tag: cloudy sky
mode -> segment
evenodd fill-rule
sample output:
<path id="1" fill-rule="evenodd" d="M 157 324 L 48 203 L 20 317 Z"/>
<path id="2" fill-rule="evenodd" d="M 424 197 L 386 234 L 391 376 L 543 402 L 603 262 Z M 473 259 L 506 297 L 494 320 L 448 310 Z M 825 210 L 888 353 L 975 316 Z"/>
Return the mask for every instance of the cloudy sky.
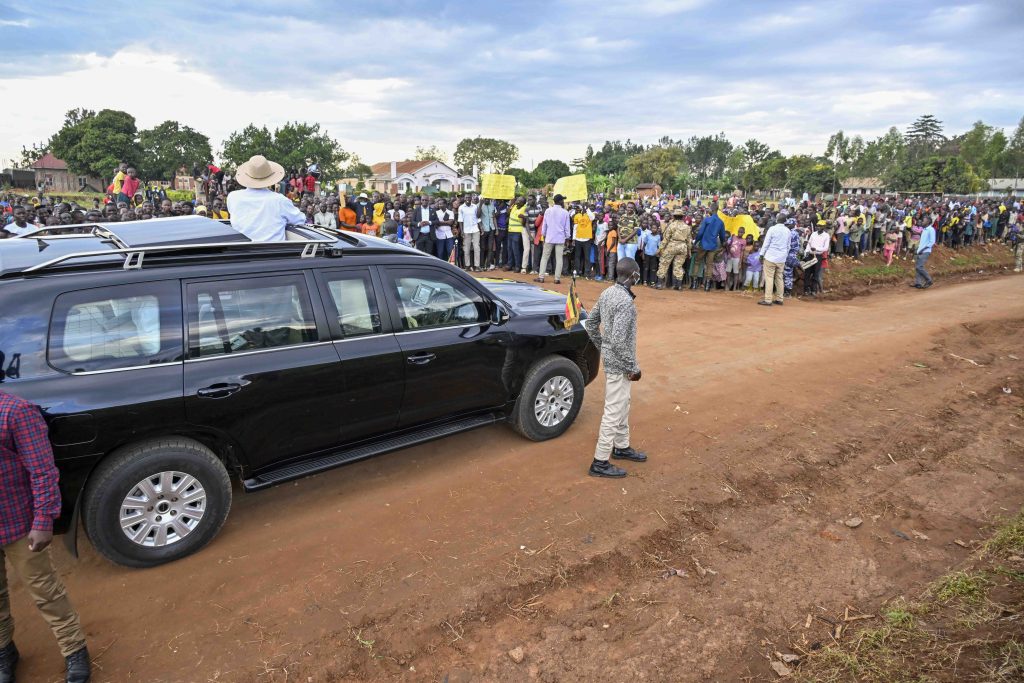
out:
<path id="1" fill-rule="evenodd" d="M 0 88 L 4 103 L 0 124 L 0 166 L 7 166 L 23 145 L 44 140 L 59 128 L 65 111 L 74 107 L 123 109 L 135 115 L 140 129 L 174 118 L 209 135 L 216 151 L 225 136 L 251 122 L 275 126 L 289 120 L 317 121 L 366 163 L 410 157 L 417 145 L 437 144 L 451 153 L 459 139 L 479 135 L 504 138 L 520 146 L 522 166 L 530 167 L 546 158 L 572 159 L 608 138 L 650 143 L 665 134 L 677 138 L 723 131 L 736 143 L 753 136 L 787 153 L 819 152 L 836 129 L 872 138 L 894 124 L 902 129 L 920 113 L 934 113 L 950 132 L 960 132 L 977 119 L 1011 130 L 1024 113 L 1024 0 L 997 0 L 964 4 L 940 0 L 775 2 L 770 0 L 643 0 L 597 3 L 587 0 L 468 1 L 452 0 L 396 0 L 373 3 L 241 0 L 134 2 L 0 0 Z"/>

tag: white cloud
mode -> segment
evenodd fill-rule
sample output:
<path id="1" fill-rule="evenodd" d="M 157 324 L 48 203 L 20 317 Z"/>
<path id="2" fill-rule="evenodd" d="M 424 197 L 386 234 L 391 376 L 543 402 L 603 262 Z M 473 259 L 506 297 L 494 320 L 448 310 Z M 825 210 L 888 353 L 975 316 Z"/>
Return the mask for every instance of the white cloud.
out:
<path id="1" fill-rule="evenodd" d="M 0 19 L 0 27 L 13 27 L 28 28 L 32 26 L 32 22 L 28 19 L 18 20 Z"/>

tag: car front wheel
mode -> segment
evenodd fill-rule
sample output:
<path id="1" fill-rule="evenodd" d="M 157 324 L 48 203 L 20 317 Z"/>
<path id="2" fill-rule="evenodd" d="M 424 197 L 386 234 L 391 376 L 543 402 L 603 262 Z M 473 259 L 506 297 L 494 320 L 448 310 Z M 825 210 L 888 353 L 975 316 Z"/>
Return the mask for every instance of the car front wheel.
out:
<path id="1" fill-rule="evenodd" d="M 557 437 L 564 433 L 574 421 L 580 410 L 584 395 L 584 377 L 578 366 L 572 361 L 560 356 L 551 356 L 540 361 L 527 372 L 521 392 L 515 406 L 512 418 L 514 428 L 525 437 L 535 441 L 541 441 Z"/>
<path id="2" fill-rule="evenodd" d="M 231 488 L 229 476 L 222 462 L 202 444 L 187 438 L 166 438 L 135 444 L 116 452 L 102 462 L 91 477 L 86 489 L 82 513 L 87 534 L 98 551 L 114 563 L 132 567 L 151 567 L 185 557 L 206 545 L 217 533 L 226 519 L 231 503 Z"/>

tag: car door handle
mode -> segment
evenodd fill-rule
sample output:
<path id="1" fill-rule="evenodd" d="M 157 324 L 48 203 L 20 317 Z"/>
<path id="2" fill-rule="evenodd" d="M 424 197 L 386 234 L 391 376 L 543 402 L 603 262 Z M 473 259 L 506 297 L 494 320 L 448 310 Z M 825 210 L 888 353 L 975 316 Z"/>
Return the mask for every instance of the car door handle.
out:
<path id="1" fill-rule="evenodd" d="M 229 383 L 217 383 L 204 388 L 198 389 L 196 393 L 198 397 L 209 398 L 224 398 L 238 392 L 241 388 L 241 384 Z"/>
<path id="2" fill-rule="evenodd" d="M 407 361 L 411 364 L 418 365 L 423 365 L 427 364 L 436 358 L 436 354 L 432 353 L 421 353 L 413 355 L 407 357 Z"/>

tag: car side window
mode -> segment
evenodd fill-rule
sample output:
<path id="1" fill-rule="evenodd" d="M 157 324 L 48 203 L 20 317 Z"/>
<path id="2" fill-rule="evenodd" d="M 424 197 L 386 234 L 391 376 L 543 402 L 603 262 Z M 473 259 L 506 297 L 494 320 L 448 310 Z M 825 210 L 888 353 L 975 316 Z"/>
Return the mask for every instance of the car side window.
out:
<path id="1" fill-rule="evenodd" d="M 390 282 L 397 300 L 403 330 L 408 331 L 438 327 L 484 323 L 488 320 L 486 304 L 480 294 L 454 276 L 439 270 L 416 270 L 392 269 L 388 271 Z"/>
<path id="2" fill-rule="evenodd" d="M 189 358 L 200 358 L 282 347 L 318 341 L 317 330 L 305 281 L 301 275 L 278 276 L 189 283 L 187 287 L 187 301 L 189 324 Z"/>
<path id="3" fill-rule="evenodd" d="M 143 283 L 70 292 L 57 297 L 51 321 L 48 348 L 48 360 L 53 367 L 68 372 L 82 372 L 115 369 L 182 360 L 180 284 L 176 281 Z"/>
<path id="4" fill-rule="evenodd" d="M 324 277 L 330 296 L 328 310 L 333 305 L 333 313 L 336 317 L 343 337 L 348 338 L 382 333 L 381 321 L 371 279 L 368 271 L 353 270 L 330 273 Z"/>

